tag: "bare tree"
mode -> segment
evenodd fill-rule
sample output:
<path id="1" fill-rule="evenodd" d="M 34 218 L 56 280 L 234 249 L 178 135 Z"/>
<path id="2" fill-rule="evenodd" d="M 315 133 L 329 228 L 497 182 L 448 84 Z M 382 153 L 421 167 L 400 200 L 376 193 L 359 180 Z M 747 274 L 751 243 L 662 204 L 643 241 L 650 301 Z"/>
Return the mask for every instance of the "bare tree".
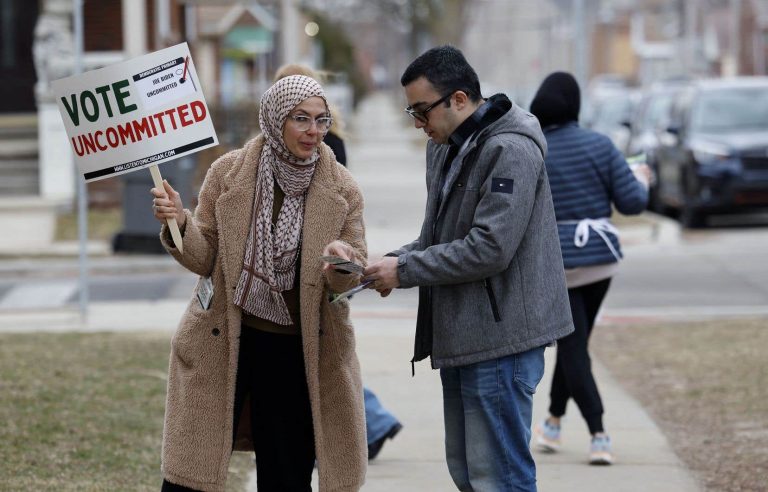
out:
<path id="1" fill-rule="evenodd" d="M 466 0 L 380 0 L 373 2 L 362 0 L 306 0 L 302 3 L 306 7 L 319 10 L 338 21 L 351 23 L 360 22 L 370 22 L 374 20 L 401 35 L 407 35 L 409 40 L 408 46 L 412 58 L 428 47 L 437 44 L 460 44 L 464 33 L 465 13 L 470 2 Z"/>

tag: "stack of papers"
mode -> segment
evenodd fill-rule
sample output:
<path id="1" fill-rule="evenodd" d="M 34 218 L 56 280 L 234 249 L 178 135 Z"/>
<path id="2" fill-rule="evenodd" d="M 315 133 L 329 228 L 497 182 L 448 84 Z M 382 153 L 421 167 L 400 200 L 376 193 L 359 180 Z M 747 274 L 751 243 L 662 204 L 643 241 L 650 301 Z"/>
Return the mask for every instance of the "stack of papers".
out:
<path id="1" fill-rule="evenodd" d="M 363 266 L 346 259 L 336 256 L 321 256 L 321 260 L 334 266 L 335 269 L 354 274 L 362 275 L 364 270 Z M 368 285 L 372 283 L 372 280 L 363 282 L 359 285 L 345 292 L 335 295 L 330 303 L 336 303 L 353 295 L 365 289 Z"/>

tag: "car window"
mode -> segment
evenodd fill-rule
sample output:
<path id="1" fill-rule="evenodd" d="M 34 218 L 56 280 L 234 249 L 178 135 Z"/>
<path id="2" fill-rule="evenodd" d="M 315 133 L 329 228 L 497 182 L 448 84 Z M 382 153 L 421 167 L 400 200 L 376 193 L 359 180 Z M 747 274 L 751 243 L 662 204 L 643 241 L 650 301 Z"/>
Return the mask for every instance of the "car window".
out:
<path id="1" fill-rule="evenodd" d="M 639 127 L 643 130 L 651 130 L 668 124 L 670 110 L 673 99 L 672 94 L 660 94 L 650 99 L 646 107 Z"/>
<path id="2" fill-rule="evenodd" d="M 673 99 L 669 120 L 667 124 L 668 127 L 674 127 L 680 129 L 686 128 L 686 118 L 690 108 L 691 103 L 696 92 L 692 89 L 685 89 L 678 96 Z"/>
<path id="3" fill-rule="evenodd" d="M 618 124 L 627 119 L 631 112 L 631 101 L 623 96 L 618 97 L 608 98 L 596 105 L 593 120 L 594 126 L 610 126 Z"/>
<path id="4" fill-rule="evenodd" d="M 768 86 L 758 88 L 731 88 L 704 92 L 700 94 L 693 106 L 691 114 L 691 130 L 698 132 L 723 132 L 741 130 L 750 128 L 761 129 L 768 127 Z"/>

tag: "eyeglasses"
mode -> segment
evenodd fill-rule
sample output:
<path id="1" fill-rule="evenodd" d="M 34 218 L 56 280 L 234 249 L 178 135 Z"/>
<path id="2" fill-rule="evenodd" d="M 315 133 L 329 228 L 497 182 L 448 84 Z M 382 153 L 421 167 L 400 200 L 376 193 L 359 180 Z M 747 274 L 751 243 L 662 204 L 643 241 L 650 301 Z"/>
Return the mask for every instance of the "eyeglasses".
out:
<path id="1" fill-rule="evenodd" d="M 415 110 L 410 106 L 406 107 L 404 110 L 406 113 L 415 119 L 424 123 L 428 123 L 428 118 L 427 113 L 448 99 L 453 95 L 453 91 L 423 109 L 419 111 Z"/>
<path id="2" fill-rule="evenodd" d="M 294 126 L 298 131 L 305 132 L 310 130 L 313 120 L 319 132 L 322 133 L 327 133 L 332 124 L 332 118 L 328 116 L 319 117 L 314 120 L 309 116 L 297 114 L 299 115 L 291 115 L 287 116 L 293 121 Z"/>

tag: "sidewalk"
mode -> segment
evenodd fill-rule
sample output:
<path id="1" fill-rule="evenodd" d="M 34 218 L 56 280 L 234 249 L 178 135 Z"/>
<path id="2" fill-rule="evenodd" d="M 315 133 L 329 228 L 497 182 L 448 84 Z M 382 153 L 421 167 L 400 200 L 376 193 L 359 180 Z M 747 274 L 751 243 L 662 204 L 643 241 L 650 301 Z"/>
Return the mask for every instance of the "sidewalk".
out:
<path id="1" fill-rule="evenodd" d="M 444 459 L 441 396 L 439 373 L 430 369 L 428 363 L 417 364 L 415 377 L 411 377 L 409 363 L 415 319 L 363 318 L 355 316 L 353 306 L 353 316 L 358 336 L 358 348 L 365 384 L 374 389 L 383 402 L 404 424 L 404 430 L 393 440 L 387 442 L 379 456 L 369 467 L 367 483 L 363 490 L 369 492 L 412 491 L 433 492 L 454 490 Z M 665 437 L 636 400 L 629 396 L 601 365 L 593 361 L 596 375 L 607 411 L 605 427 L 611 431 L 617 462 L 612 467 L 591 467 L 586 463 L 590 437 L 574 404 L 569 405 L 568 419 L 564 423 L 564 444 L 561 452 L 554 455 L 534 453 L 538 468 L 539 490 L 546 492 L 569 492 L 578 491 L 613 492 L 647 490 L 657 492 L 691 492 L 699 490 L 689 473 L 670 449 Z M 546 373 L 537 391 L 534 404 L 534 423 L 545 418 L 552 370 L 554 366 L 554 350 L 547 349 Z"/>

